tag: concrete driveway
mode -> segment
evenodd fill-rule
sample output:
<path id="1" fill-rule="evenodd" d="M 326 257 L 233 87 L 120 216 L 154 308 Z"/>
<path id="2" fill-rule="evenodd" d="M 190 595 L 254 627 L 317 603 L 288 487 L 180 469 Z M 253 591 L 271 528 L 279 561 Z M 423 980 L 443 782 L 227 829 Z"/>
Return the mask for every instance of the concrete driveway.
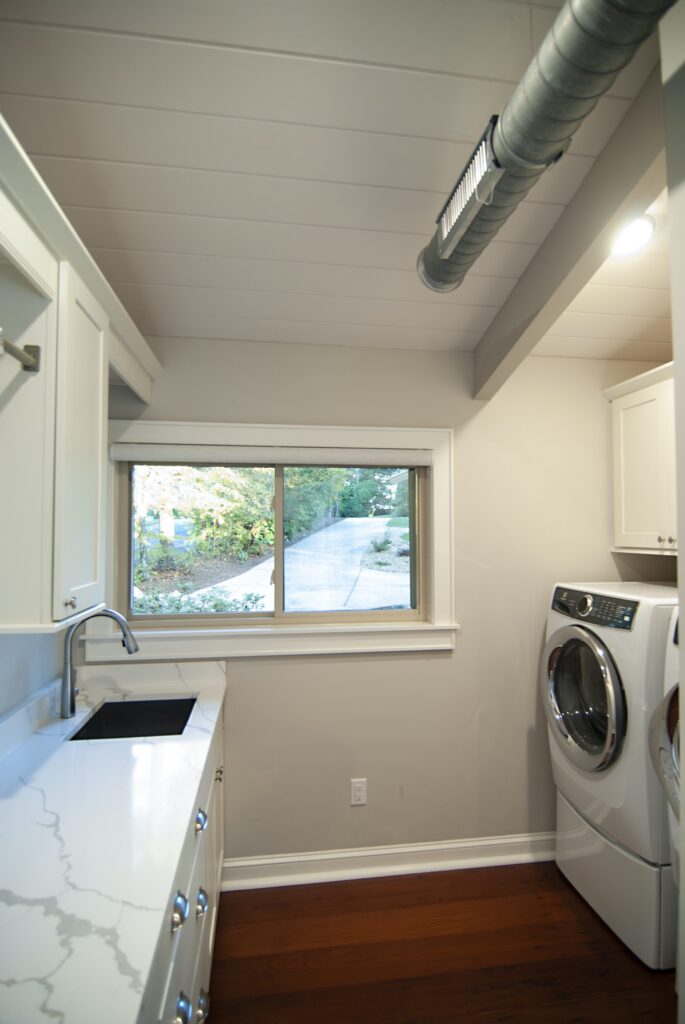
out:
<path id="1" fill-rule="evenodd" d="M 347 518 L 316 532 L 286 548 L 284 555 L 285 567 L 285 611 L 365 610 L 392 607 L 408 607 L 410 602 L 410 573 L 391 573 L 362 567 L 361 560 L 373 537 L 381 538 L 385 533 L 389 517 Z M 229 580 L 195 592 L 239 599 L 247 594 L 261 594 L 265 610 L 273 610 L 273 589 L 271 581 L 275 559 L 271 558 Z"/>

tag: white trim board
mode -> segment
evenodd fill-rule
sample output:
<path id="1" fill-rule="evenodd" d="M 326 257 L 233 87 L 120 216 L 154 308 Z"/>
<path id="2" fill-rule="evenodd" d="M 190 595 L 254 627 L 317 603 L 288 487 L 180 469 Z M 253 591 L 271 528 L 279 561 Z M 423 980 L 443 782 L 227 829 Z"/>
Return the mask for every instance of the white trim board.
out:
<path id="1" fill-rule="evenodd" d="M 487 867 L 554 860 L 555 832 L 538 833 L 400 845 L 224 859 L 221 891 L 232 891 L 258 888 L 348 880 L 459 869 Z"/>
<path id="2" fill-rule="evenodd" d="M 212 449 L 230 447 L 288 450 L 356 450 L 360 458 L 367 452 L 371 460 L 381 450 L 385 457 L 398 450 L 410 462 L 414 451 L 418 465 L 431 465 L 428 479 L 427 608 L 428 621 L 353 623 L 313 623 L 299 626 L 286 623 L 228 625 L 225 620 L 209 627 L 150 625 L 136 622 L 133 626 L 142 659 L 159 660 L 354 653 L 385 653 L 397 651 L 453 651 L 459 626 L 455 619 L 455 585 L 453 483 L 453 431 L 448 428 L 345 427 L 284 424 L 238 424 L 140 420 L 136 421 L 112 420 L 109 425 L 109 440 L 121 459 L 127 446 L 143 445 L 150 459 L 154 456 L 155 446 L 202 446 L 211 462 Z M 117 661 L 127 657 L 114 623 L 86 633 L 86 661 Z M 109 526 L 110 555 L 114 558 L 117 507 L 111 487 Z"/>

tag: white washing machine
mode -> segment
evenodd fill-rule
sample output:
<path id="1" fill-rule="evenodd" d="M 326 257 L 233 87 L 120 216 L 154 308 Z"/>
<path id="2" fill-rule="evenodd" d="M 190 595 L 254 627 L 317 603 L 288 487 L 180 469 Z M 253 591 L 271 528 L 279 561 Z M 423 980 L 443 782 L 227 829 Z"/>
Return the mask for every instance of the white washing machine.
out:
<path id="1" fill-rule="evenodd" d="M 542 697 L 547 719 L 553 773 L 557 791 L 556 863 L 571 883 L 620 938 L 642 960 L 653 969 L 674 966 L 677 899 L 670 862 L 666 802 L 650 760 L 648 739 L 650 719 L 663 694 L 666 639 L 670 618 L 678 597 L 675 586 L 629 583 L 569 583 L 554 587 L 540 672 Z"/>
<path id="2" fill-rule="evenodd" d="M 655 769 L 668 803 L 670 857 L 676 886 L 679 880 L 680 856 L 680 772 L 679 674 L 679 632 L 678 607 L 673 610 L 666 640 L 663 698 L 653 714 L 650 729 L 650 752 Z"/>

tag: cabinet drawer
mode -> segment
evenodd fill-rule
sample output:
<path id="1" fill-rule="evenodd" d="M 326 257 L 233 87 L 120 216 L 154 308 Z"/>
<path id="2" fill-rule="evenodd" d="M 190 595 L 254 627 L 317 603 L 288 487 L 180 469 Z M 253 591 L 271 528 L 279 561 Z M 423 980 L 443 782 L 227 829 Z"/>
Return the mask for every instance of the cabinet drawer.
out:
<path id="1" fill-rule="evenodd" d="M 188 886 L 188 914 L 186 919 L 173 936 L 177 943 L 170 961 L 166 983 L 162 997 L 159 1016 L 160 1024 L 173 1024 L 176 1014 L 177 1001 L 185 997 L 192 1003 L 192 1014 L 190 1019 L 194 1022 L 193 984 L 196 966 L 198 951 L 202 944 L 208 914 L 204 908 L 199 912 L 198 895 L 207 891 L 205 848 L 200 844 L 195 861 L 193 871 Z"/>
<path id="2" fill-rule="evenodd" d="M 207 842 L 212 838 L 212 792 L 220 734 L 214 737 L 186 833 L 160 937 L 157 945 L 154 964 L 145 993 L 141 1021 L 174 1022 L 176 1002 L 181 992 L 190 1000 L 199 949 L 206 944 L 204 937 L 215 917 L 213 883 L 207 866 L 213 858 Z M 206 895 L 207 906 L 197 914 L 198 893 L 201 889 Z M 186 915 L 182 924 L 173 919 L 174 912 L 182 917 Z"/>

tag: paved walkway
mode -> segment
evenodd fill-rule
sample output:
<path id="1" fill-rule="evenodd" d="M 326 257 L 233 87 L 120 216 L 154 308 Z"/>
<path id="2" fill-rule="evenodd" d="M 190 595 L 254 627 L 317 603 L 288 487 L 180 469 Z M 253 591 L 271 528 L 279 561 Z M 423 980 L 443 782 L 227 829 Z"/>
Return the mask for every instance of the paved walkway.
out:
<path id="1" fill-rule="evenodd" d="M 316 532 L 285 549 L 285 611 L 363 610 L 394 607 L 408 607 L 410 599 L 410 573 L 391 573 L 362 567 L 361 560 L 373 537 L 384 537 L 389 517 L 347 518 Z M 264 610 L 273 609 L 273 590 L 271 579 L 274 568 L 274 559 L 270 558 L 227 581 L 195 591 L 230 598 L 240 598 L 247 594 L 262 595 Z"/>

